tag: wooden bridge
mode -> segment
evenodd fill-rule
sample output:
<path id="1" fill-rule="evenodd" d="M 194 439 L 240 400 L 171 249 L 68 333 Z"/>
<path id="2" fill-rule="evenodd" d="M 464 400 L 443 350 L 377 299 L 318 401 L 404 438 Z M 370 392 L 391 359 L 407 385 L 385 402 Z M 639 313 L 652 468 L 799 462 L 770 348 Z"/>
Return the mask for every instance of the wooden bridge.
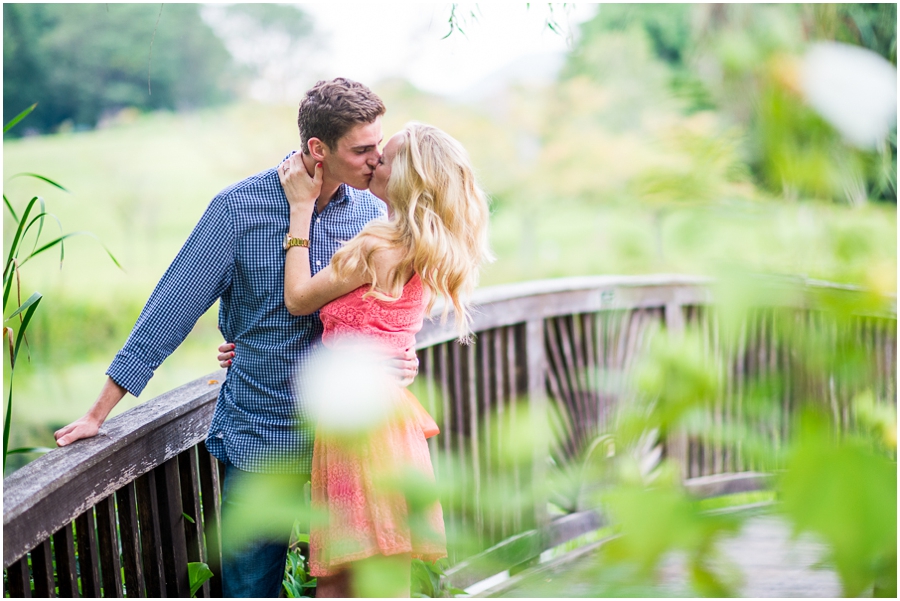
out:
<path id="1" fill-rule="evenodd" d="M 428 324 L 418 337 L 421 376 L 428 381 L 421 400 L 439 419 L 442 435 L 430 441 L 436 464 L 451 454 L 456 458 L 454 479 L 459 501 L 444 504 L 453 564 L 446 577 L 458 588 L 467 588 L 511 567 L 534 564 L 543 552 L 604 526 L 606 517 L 595 507 L 583 506 L 577 497 L 566 504 L 566 515 L 549 514 L 548 468 L 575 462 L 598 435 L 612 430 L 616 408 L 632 398 L 632 375 L 651 338 L 691 328 L 699 332 L 720 361 L 722 387 L 709 402 L 707 433 L 671 432 L 647 446 L 645 459 L 651 463 L 666 457 L 681 466 L 684 487 L 699 498 L 763 489 L 774 466 L 756 464 L 737 441 L 724 440 L 714 432 L 735 424 L 750 424 L 775 445 L 785 444 L 790 433 L 794 399 L 785 393 L 778 423 L 760 423 L 743 402 L 744 389 L 756 378 L 775 373 L 789 373 L 797 349 L 779 335 L 774 316 L 777 311 L 791 310 L 798 327 L 832 333 L 827 310 L 832 301 L 860 297 L 859 291 L 824 285 L 783 286 L 793 292 L 745 314 L 736 345 L 721 337 L 710 281 L 680 276 L 570 278 L 497 287 L 479 290 L 474 325 L 478 341 L 465 347 L 456 344 L 452 325 Z M 198 592 L 198 596 L 221 596 L 219 543 L 221 467 L 203 445 L 224 370 L 198 379 L 109 420 L 96 438 L 55 450 L 4 479 L 4 563 L 7 594 L 13 596 L 189 597 L 187 562 L 205 561 L 216 575 Z M 865 304 L 848 326 L 872 369 L 869 385 L 881 403 L 896 403 L 896 306 L 891 299 L 875 310 Z M 855 418 L 849 402 L 857 391 L 835 368 L 820 382 L 804 381 L 807 390 L 818 385 L 838 427 L 852 429 Z M 516 444 L 497 423 L 514 418 L 527 407 L 530 423 L 548 435 L 534 437 L 529 461 L 498 469 L 497 456 Z M 528 503 L 492 504 L 502 480 L 527 493 Z M 456 545 L 452 533 L 468 531 L 474 544 Z M 554 567 L 536 566 L 531 575 Z"/>

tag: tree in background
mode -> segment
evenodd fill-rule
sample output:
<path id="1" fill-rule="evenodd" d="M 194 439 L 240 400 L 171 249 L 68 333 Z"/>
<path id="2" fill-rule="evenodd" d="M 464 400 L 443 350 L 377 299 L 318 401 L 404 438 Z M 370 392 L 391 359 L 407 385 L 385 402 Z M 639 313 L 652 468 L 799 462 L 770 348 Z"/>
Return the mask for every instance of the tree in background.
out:
<path id="1" fill-rule="evenodd" d="M 240 75 L 223 43 L 200 17 L 198 4 L 3 4 L 4 114 L 17 114 L 32 103 L 39 102 L 29 121 L 29 129 L 44 133 L 52 131 L 62 123 L 69 122 L 76 127 L 93 127 L 104 117 L 126 107 L 148 110 L 193 108 L 224 102 L 234 97 Z"/>
<path id="2" fill-rule="evenodd" d="M 312 34 L 314 25 L 311 17 L 295 5 L 269 4 L 206 4 L 201 10 L 203 18 L 211 24 L 239 65 L 245 68 L 252 79 L 247 88 L 248 95 L 254 99 L 295 104 L 314 79 L 316 48 Z"/>

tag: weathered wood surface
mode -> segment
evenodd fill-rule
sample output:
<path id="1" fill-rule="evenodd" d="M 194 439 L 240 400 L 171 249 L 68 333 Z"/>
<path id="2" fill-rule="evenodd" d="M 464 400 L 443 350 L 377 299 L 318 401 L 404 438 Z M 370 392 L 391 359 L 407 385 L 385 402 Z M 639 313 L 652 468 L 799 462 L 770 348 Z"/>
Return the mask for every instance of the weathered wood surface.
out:
<path id="1" fill-rule="evenodd" d="M 585 510 L 547 520 L 541 527 L 521 532 L 472 557 L 467 558 L 447 570 L 446 577 L 456 588 L 466 588 L 510 567 L 540 555 L 545 549 L 551 549 L 586 533 L 595 531 L 607 524 L 606 518 L 597 510 Z M 684 482 L 685 491 L 698 498 L 708 498 L 740 492 L 764 490 L 771 485 L 772 479 L 768 474 L 724 474 L 693 479 Z"/>
<path id="2" fill-rule="evenodd" d="M 740 579 L 736 592 L 738 596 L 751 598 L 842 597 L 838 576 L 831 567 L 819 565 L 825 551 L 825 547 L 807 536 L 792 540 L 789 525 L 772 514 L 749 517 L 739 534 L 722 540 L 719 547 L 727 561 L 738 567 Z M 689 588 L 686 563 L 683 556 L 672 553 L 663 560 L 657 582 L 614 588 L 605 583 L 599 566 L 598 545 L 593 545 L 593 552 L 577 551 L 522 573 L 476 596 L 483 597 L 657 597 L 691 597 L 697 594 Z"/>
<path id="3" fill-rule="evenodd" d="M 637 309 L 647 307 L 662 307 L 668 304 L 706 304 L 712 300 L 708 286 L 711 279 L 692 276 L 667 274 L 642 276 L 594 276 L 563 278 L 494 286 L 477 290 L 473 297 L 473 330 L 477 332 L 557 316 L 617 309 Z M 443 325 L 437 319 L 427 322 L 417 336 L 417 349 L 456 339 L 457 335 L 451 316 Z M 440 316 L 441 307 L 437 306 L 431 316 Z"/>
<path id="4" fill-rule="evenodd" d="M 108 421 L 96 437 L 53 452 L 23 467 L 4 480 L 3 500 L 4 566 L 9 564 L 76 517 L 135 478 L 147 472 L 205 438 L 220 384 L 210 384 L 210 380 L 224 381 L 225 371 L 221 370 L 196 380 L 136 407 Z"/>

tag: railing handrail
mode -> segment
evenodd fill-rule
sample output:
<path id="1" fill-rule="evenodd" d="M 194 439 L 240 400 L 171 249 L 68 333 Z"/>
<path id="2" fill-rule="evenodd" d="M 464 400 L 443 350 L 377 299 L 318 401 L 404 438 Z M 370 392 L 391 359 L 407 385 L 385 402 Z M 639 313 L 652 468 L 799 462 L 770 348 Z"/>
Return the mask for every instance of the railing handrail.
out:
<path id="1" fill-rule="evenodd" d="M 679 274 L 650 274 L 642 275 L 579 276 L 547 279 L 491 286 L 477 289 L 472 298 L 473 332 L 510 325 L 538 317 L 546 318 L 578 312 L 586 312 L 607 309 L 628 309 L 669 304 L 697 304 L 714 302 L 714 295 L 709 286 L 715 282 L 713 277 Z M 767 274 L 759 274 L 752 277 L 768 287 L 785 286 L 832 291 L 836 293 L 860 294 L 866 291 L 862 287 L 797 276 L 775 276 Z M 446 323 L 440 324 L 439 317 L 443 308 L 439 301 L 417 338 L 417 349 L 454 339 L 458 334 L 452 321 L 452 310 Z M 896 295 L 881 295 L 884 301 L 879 310 L 879 314 L 896 317 Z M 514 306 L 516 302 L 525 299 L 533 299 L 555 294 L 554 303 L 524 303 L 519 307 Z M 560 302 L 559 294 L 571 294 L 570 302 Z M 642 288 L 645 294 L 627 294 Z M 617 290 L 626 294 L 615 294 Z"/>
<path id="2" fill-rule="evenodd" d="M 546 318 L 578 311 L 586 312 L 604 309 L 627 309 L 653 305 L 698 303 L 709 302 L 709 292 L 703 287 L 713 281 L 706 277 L 677 274 L 652 274 L 632 276 L 582 276 L 548 279 L 492 286 L 476 289 L 472 299 L 472 329 L 476 332 L 509 325 L 540 317 Z M 417 348 L 423 348 L 454 339 L 458 335 L 451 315 L 443 325 L 438 321 L 443 306 L 438 304 L 431 313 L 432 321 L 427 321 L 417 337 Z M 626 294 L 643 288 L 643 294 Z"/>
<path id="3" fill-rule="evenodd" d="M 220 385 L 225 376 L 225 370 L 219 370 L 163 394 L 126 411 L 105 423 L 97 436 L 51 452 L 22 467 L 4 479 L 3 498 L 4 566 L 8 565 L 85 510 L 126 484 L 205 438 Z M 154 438 L 152 434 L 177 421 L 177 445 L 165 434 Z M 92 475 L 90 488 L 82 487 L 74 495 L 66 490 L 66 486 L 85 479 Z M 36 512 L 41 516 L 40 525 L 22 517 Z M 134 444 L 152 439 L 152 444 Z"/>

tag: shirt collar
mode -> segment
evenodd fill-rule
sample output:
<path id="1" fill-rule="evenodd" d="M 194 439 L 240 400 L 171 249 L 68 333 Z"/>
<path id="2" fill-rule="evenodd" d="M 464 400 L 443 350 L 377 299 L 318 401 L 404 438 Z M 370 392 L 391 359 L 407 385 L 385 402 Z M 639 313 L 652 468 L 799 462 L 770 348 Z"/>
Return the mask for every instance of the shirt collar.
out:
<path id="1" fill-rule="evenodd" d="M 338 204 L 348 201 L 352 201 L 351 189 L 352 188 L 345 183 L 342 183 L 336 191 L 329 204 L 333 203 Z"/>

